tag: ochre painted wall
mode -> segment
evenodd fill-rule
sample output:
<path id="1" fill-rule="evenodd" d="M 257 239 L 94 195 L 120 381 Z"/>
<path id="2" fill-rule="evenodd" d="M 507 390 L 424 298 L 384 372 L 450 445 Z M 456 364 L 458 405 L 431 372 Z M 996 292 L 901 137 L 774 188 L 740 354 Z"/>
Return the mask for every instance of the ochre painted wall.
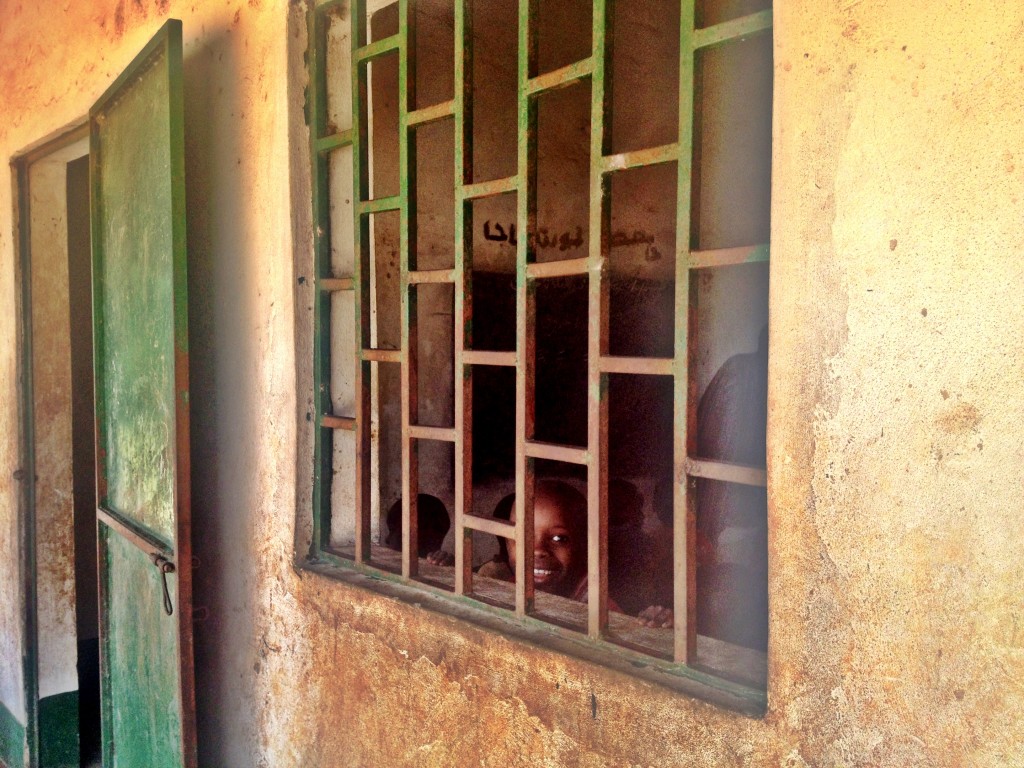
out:
<path id="1" fill-rule="evenodd" d="M 307 539 L 311 435 L 307 427 L 311 235 L 306 134 L 302 116 L 304 8 L 280 0 L 138 3 L 99 0 L 88 4 L 0 5 L 0 156 L 9 157 L 81 117 L 167 15 L 183 18 L 185 29 L 196 551 L 197 665 L 202 763 L 213 766 L 460 765 L 1014 766 L 1024 751 L 1024 562 L 1021 558 L 1022 352 L 1024 145 L 1024 6 L 965 0 L 781 2 L 776 10 L 770 361 L 771 613 L 768 714 L 761 720 L 744 718 L 591 664 L 503 638 L 471 625 L 292 568 Z M 20 712 L 20 648 L 15 566 L 17 435 L 12 184 L 0 184 L 0 631 L 0 701 Z"/>
<path id="2" fill-rule="evenodd" d="M 1022 480 L 1024 347 L 1022 341 L 1024 267 L 1016 256 L 1024 242 L 1021 207 L 1024 196 L 1024 5 L 945 0 L 940 2 L 786 3 L 778 13 L 776 129 L 774 179 L 770 424 L 772 656 L 769 686 L 772 710 L 790 733 L 804 732 L 800 749 L 810 764 L 951 765 L 1020 765 L 1024 757 L 1024 631 Z"/>

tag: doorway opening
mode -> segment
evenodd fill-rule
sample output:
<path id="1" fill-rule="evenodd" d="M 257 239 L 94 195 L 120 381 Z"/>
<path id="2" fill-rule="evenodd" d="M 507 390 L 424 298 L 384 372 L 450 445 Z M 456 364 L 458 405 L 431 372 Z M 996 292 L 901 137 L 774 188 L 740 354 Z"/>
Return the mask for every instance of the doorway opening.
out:
<path id="1" fill-rule="evenodd" d="M 27 605 L 30 650 L 26 677 L 34 737 L 29 741 L 39 768 L 100 765 L 99 609 L 97 599 L 95 460 L 93 389 L 89 159 L 88 135 L 83 127 L 18 160 L 20 219 L 25 230 L 22 240 L 23 322 L 23 375 L 26 427 L 25 464 L 36 477 L 26 496 L 28 565 L 33 585 Z"/>

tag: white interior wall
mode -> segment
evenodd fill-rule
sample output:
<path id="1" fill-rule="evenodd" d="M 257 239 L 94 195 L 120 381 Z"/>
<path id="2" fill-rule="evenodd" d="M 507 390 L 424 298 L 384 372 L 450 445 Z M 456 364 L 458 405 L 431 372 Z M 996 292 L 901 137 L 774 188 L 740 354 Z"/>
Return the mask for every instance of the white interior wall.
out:
<path id="1" fill-rule="evenodd" d="M 85 153 L 86 140 L 33 163 L 29 169 L 32 305 L 33 387 L 36 476 L 36 540 L 38 624 L 39 696 L 44 697 L 78 689 L 75 608 L 73 465 L 71 435 L 71 336 L 68 291 L 67 210 L 67 162 Z"/>

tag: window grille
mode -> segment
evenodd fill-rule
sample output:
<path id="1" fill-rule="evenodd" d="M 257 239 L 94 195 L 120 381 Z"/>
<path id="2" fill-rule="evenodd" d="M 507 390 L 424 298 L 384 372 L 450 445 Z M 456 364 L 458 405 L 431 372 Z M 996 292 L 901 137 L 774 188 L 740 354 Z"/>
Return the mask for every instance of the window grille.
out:
<path id="1" fill-rule="evenodd" d="M 674 139 L 661 145 L 618 150 L 612 140 L 611 88 L 614 0 L 592 1 L 591 55 L 546 72 L 538 69 L 539 0 L 518 0 L 516 172 L 503 178 L 478 180 L 473 171 L 473 1 L 454 0 L 454 93 L 451 99 L 421 107 L 417 101 L 416 0 L 397 0 L 398 32 L 371 41 L 365 0 L 319 2 L 310 13 L 310 89 L 308 101 L 313 171 L 315 247 L 314 364 L 315 442 L 313 559 L 387 571 L 372 552 L 381 509 L 373 510 L 372 459 L 375 451 L 373 365 L 398 367 L 401 393 L 401 579 L 432 583 L 418 554 L 419 444 L 446 443 L 454 451 L 454 574 L 444 587 L 457 595 L 492 601 L 473 570 L 473 532 L 496 535 L 517 543 L 513 612 L 520 618 L 538 614 L 533 568 L 533 502 L 537 462 L 550 461 L 581 467 L 586 479 L 588 593 L 583 630 L 597 648 L 617 637 L 608 598 L 609 381 L 613 376 L 662 377 L 672 382 L 673 483 L 674 621 L 670 644 L 639 649 L 681 667 L 699 667 L 696 606 L 696 479 L 766 488 L 766 468 L 699 456 L 696 443 L 698 392 L 695 377 L 696 300 L 701 270 L 768 261 L 768 241 L 705 248 L 697 236 L 697 179 L 701 86 L 699 55 L 759 36 L 771 36 L 772 12 L 762 0 L 745 3 L 754 10 L 703 23 L 694 0 L 682 0 L 679 12 L 678 127 Z M 610 340 L 612 185 L 623 174 L 656 166 L 669 167 L 675 174 L 674 314 L 670 355 L 615 355 Z M 589 203 L 585 255 L 554 261 L 537 259 L 538 103 L 546 95 L 581 84 L 590 84 Z M 586 445 L 544 442 L 537 438 L 536 404 L 537 294 L 541 283 L 572 277 L 586 282 Z M 473 375 L 484 366 L 509 368 L 515 374 L 515 522 L 473 514 Z M 474 281 L 474 204 L 501 196 L 515 197 L 515 350 L 505 351 L 474 347 Z M 415 131 L 448 120 L 454 128 L 454 262 L 451 268 L 419 268 Z M 454 424 L 449 427 L 418 421 L 418 293 L 424 286 L 450 286 L 453 293 Z M 372 133 L 370 68 L 387 58 L 397 59 L 398 107 L 398 189 L 371 196 Z M 372 342 L 375 295 L 371 218 L 387 214 L 398 217 L 400 335 L 394 348 Z M 340 504 L 354 508 L 354 545 L 348 550 L 332 545 L 331 528 Z M 333 447 L 340 434 L 354 442 L 354 470 L 349 477 L 336 473 Z M 352 378 L 353 408 L 336 413 L 331 376 Z M 341 205 L 333 178 L 344 178 L 351 168 L 352 220 Z M 338 372 L 344 334 L 354 335 L 354 370 Z M 349 36 L 351 59 L 343 60 L 337 39 Z M 509 244 L 514 236 L 510 225 L 502 233 Z M 618 646 L 633 647 L 619 636 Z"/>

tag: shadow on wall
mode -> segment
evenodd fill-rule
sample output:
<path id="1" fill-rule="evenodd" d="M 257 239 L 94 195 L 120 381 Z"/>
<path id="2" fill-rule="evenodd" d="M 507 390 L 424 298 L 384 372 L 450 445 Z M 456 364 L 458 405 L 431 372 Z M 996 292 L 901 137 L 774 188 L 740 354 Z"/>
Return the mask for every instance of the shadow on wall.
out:
<path id="1" fill-rule="evenodd" d="M 258 442 L 252 439 L 254 416 L 261 411 L 251 374 L 259 357 L 255 301 L 259 276 L 253 256 L 261 246 L 254 240 L 256 208 L 250 196 L 254 163 L 246 155 L 242 96 L 244 39 L 225 17 L 224 26 L 185 48 L 184 77 L 189 296 L 193 541 L 194 552 L 195 656 L 199 759 L 201 765 L 252 765 L 248 750 L 255 733 L 255 677 L 252 672 L 257 650 L 254 629 L 255 594 L 254 521 L 258 490 L 248 474 L 258 463 Z"/>

